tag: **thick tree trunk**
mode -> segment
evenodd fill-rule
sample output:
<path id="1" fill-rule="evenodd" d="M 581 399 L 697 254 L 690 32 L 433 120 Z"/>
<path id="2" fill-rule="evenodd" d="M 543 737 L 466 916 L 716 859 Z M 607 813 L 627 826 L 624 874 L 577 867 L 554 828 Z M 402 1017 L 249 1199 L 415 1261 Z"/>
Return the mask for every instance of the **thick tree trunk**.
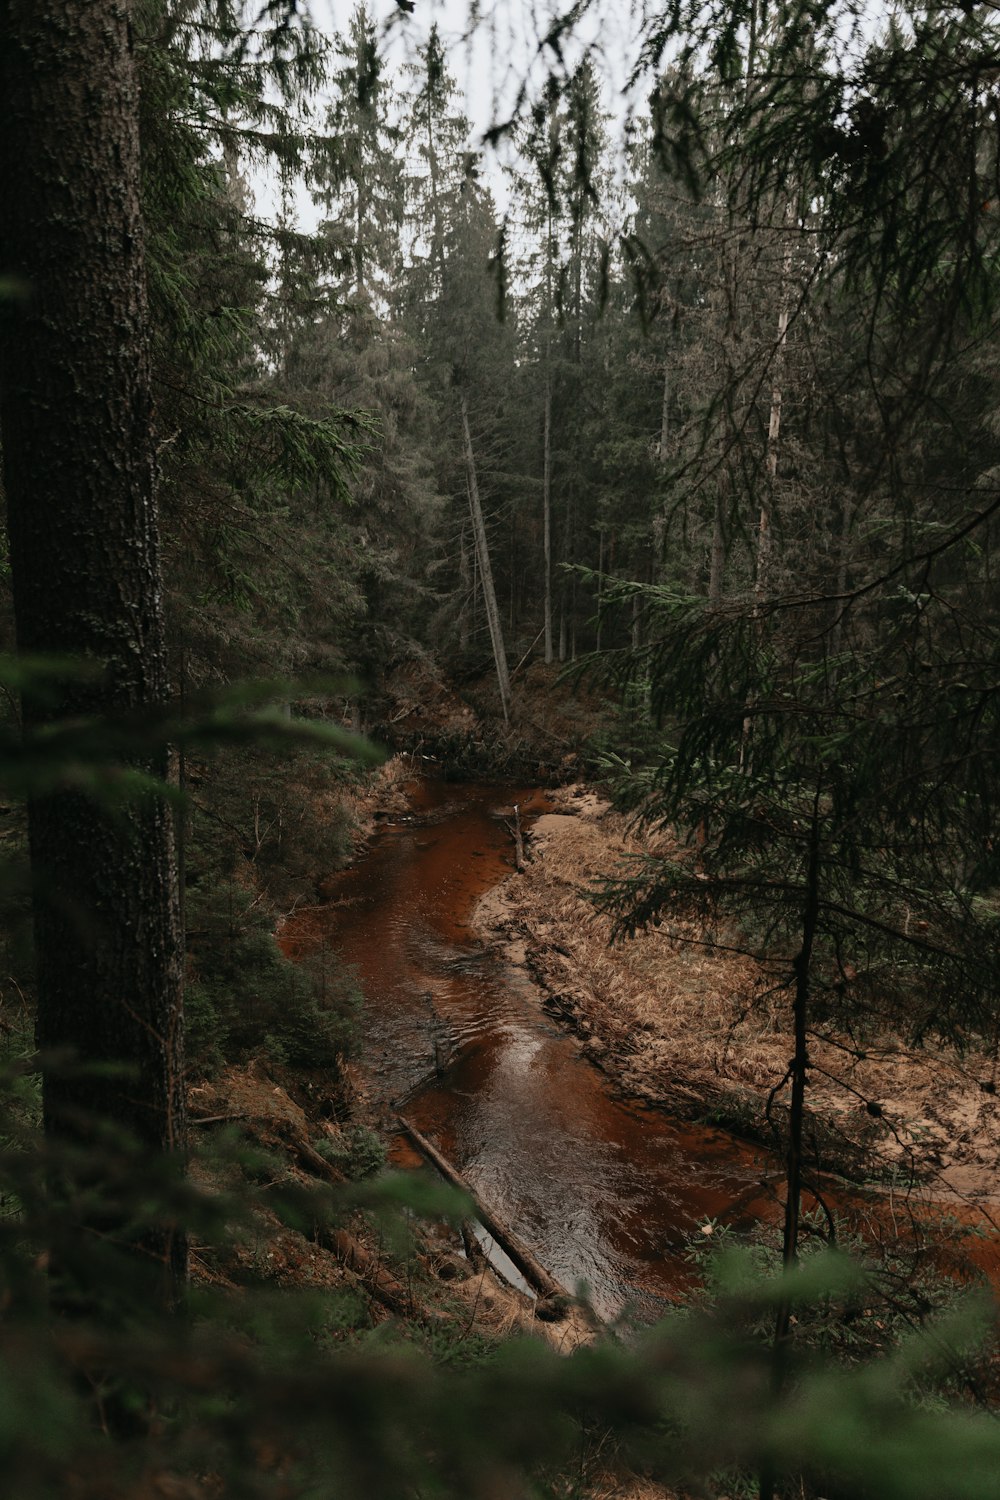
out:
<path id="1" fill-rule="evenodd" d="M 511 686 L 493 580 L 484 520 L 480 501 L 467 402 L 463 392 L 460 402 L 470 507 L 482 585 L 483 597 L 495 663 L 504 721 L 509 722 L 511 702 Z"/>
<path id="2" fill-rule="evenodd" d="M 0 404 L 17 634 L 20 652 L 77 658 L 90 668 L 86 677 L 68 674 L 45 704 L 27 697 L 24 720 L 29 733 L 49 724 L 157 710 L 167 692 L 158 571 L 150 374 L 139 177 L 138 90 L 126 0 L 0 0 L 0 93 L 6 108 L 0 143 L 0 274 L 16 281 L 20 295 L 4 309 L 0 349 Z M 171 816 L 162 798 L 119 794 L 112 803 L 70 788 L 33 797 L 29 810 L 38 982 L 38 1044 L 44 1055 L 71 1057 L 83 1067 L 45 1066 L 43 1088 L 44 1127 L 53 1139 L 81 1142 L 108 1124 L 129 1135 L 149 1157 L 181 1156 L 184 1146 L 179 923 Z M 136 1230 L 142 1259 L 155 1267 L 161 1297 L 172 1301 L 184 1273 L 185 1245 L 182 1233 L 163 1226 Z M 140 770 L 165 773 L 166 755 L 139 762 Z"/>

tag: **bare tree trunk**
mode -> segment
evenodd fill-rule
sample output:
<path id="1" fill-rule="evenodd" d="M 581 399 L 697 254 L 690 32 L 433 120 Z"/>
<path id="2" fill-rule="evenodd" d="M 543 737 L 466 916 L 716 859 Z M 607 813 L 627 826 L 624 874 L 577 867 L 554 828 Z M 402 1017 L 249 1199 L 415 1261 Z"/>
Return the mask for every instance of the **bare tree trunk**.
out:
<path id="1" fill-rule="evenodd" d="M 578 579 L 574 572 L 571 585 L 571 610 L 570 633 L 570 660 L 575 662 L 577 658 L 577 632 L 578 602 L 577 597 Z"/>
<path id="2" fill-rule="evenodd" d="M 670 398 L 669 365 L 665 360 L 663 372 L 663 387 L 661 409 L 661 424 L 658 455 L 661 466 L 666 465 L 668 453 L 669 427 L 669 402 Z"/>
<path id="3" fill-rule="evenodd" d="M 838 551 L 838 564 L 835 587 L 834 619 L 830 635 L 829 655 L 836 657 L 839 653 L 842 645 L 845 602 L 844 597 L 847 591 L 850 551 L 850 533 L 853 514 L 852 496 L 849 488 L 845 486 L 842 500 L 840 533 Z"/>
<path id="4" fill-rule="evenodd" d="M 768 429 L 766 463 L 767 476 L 766 487 L 759 514 L 755 593 L 757 600 L 762 599 L 769 585 L 772 568 L 772 547 L 773 501 L 777 472 L 782 410 L 782 379 L 789 318 L 789 310 L 786 287 L 790 270 L 790 250 L 786 249 L 783 267 L 781 301 L 773 360 L 773 377 Z"/>
<path id="5" fill-rule="evenodd" d="M 547 665 L 551 664 L 553 658 L 552 605 L 551 513 L 551 433 L 552 399 L 551 372 L 546 370 L 543 440 L 543 548 L 544 594 L 543 616 L 544 624 L 544 660 Z"/>
<path id="6" fill-rule="evenodd" d="M 786 1198 L 783 1229 L 782 1264 L 786 1277 L 797 1263 L 801 1212 L 803 1134 L 808 1066 L 808 1021 L 812 954 L 819 922 L 820 872 L 820 813 L 821 791 L 817 788 L 813 803 L 800 951 L 794 959 L 793 1054 L 786 1076 L 792 1084 L 786 1153 Z M 786 1291 L 782 1296 L 776 1315 L 773 1349 L 772 1390 L 776 1399 L 781 1395 L 786 1379 L 789 1340 L 792 1324 L 792 1302 Z M 769 1465 L 764 1465 L 759 1482 L 759 1500 L 773 1500 L 776 1486 L 775 1476 Z"/>
<path id="7" fill-rule="evenodd" d="M 494 588 L 484 520 L 480 501 L 466 397 L 463 391 L 460 402 L 470 507 L 484 601 L 497 675 L 504 721 L 509 724 L 511 702 L 511 688 L 500 619 Z"/>
<path id="8" fill-rule="evenodd" d="M 653 518 L 651 531 L 652 537 L 652 562 L 650 572 L 650 581 L 655 582 L 664 577 L 667 527 L 667 514 L 666 507 Z M 663 386 L 661 408 L 661 423 L 658 450 L 658 459 L 661 470 L 666 468 L 668 456 L 670 383 L 669 376 L 669 364 L 665 358 L 663 370 Z"/>
<path id="9" fill-rule="evenodd" d="M 459 645 L 463 655 L 468 651 L 470 634 L 469 629 L 469 622 L 473 609 L 473 581 L 467 539 L 465 522 L 463 521 L 460 535 L 459 572 L 462 594 L 462 601 L 459 616 Z"/>
<path id="10" fill-rule="evenodd" d="M 710 556 L 710 569 L 708 591 L 709 602 L 716 603 L 722 598 L 725 569 L 724 496 L 720 487 L 715 495 Z"/>
<path id="11" fill-rule="evenodd" d="M 789 318 L 787 287 L 791 261 L 790 247 L 786 247 L 783 263 L 776 342 L 773 354 L 773 376 L 767 440 L 766 459 L 767 476 L 759 514 L 755 581 L 754 586 L 754 615 L 760 620 L 761 606 L 771 581 L 773 553 L 773 504 L 777 471 L 782 409 L 782 376 Z M 741 766 L 748 770 L 751 762 L 752 723 L 749 714 L 744 721 Z"/>
<path id="12" fill-rule="evenodd" d="M 152 402 L 139 169 L 138 87 L 126 0 L 6 0 L 0 7 L 0 93 L 6 109 L 0 144 L 0 271 L 23 290 L 6 309 L 0 339 L 0 409 L 18 647 L 21 652 L 78 660 L 92 669 L 84 675 L 67 672 L 43 703 L 26 694 L 23 717 L 28 732 L 106 717 L 156 718 L 168 694 L 159 573 Z M 185 1127 L 179 922 L 172 818 L 162 796 L 123 792 L 112 804 L 69 786 L 32 797 L 29 814 L 38 986 L 37 1040 L 43 1060 L 43 1114 L 46 1133 L 56 1142 L 97 1143 L 112 1126 L 137 1143 L 154 1175 L 165 1158 L 183 1159 Z M 183 1231 L 165 1224 L 125 1224 L 127 1211 L 76 1202 L 70 1166 L 62 1184 L 92 1243 L 110 1239 L 135 1250 L 136 1271 L 152 1278 L 151 1298 L 173 1304 L 187 1268 Z M 75 1258 L 65 1295 L 80 1306 L 110 1293 L 100 1270 Z M 119 770 L 166 776 L 166 751 L 117 760 Z"/>

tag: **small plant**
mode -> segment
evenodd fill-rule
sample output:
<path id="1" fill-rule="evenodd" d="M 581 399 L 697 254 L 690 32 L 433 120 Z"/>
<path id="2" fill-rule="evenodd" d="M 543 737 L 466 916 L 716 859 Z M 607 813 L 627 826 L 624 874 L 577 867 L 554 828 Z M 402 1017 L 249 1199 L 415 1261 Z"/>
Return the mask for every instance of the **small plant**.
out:
<path id="1" fill-rule="evenodd" d="M 364 1125 L 357 1124 L 344 1127 L 340 1133 L 339 1138 L 325 1137 L 315 1145 L 317 1152 L 352 1180 L 361 1180 L 375 1175 L 385 1167 L 387 1158 L 385 1146 L 376 1134 Z"/>
<path id="2" fill-rule="evenodd" d="M 798 1301 L 791 1322 L 791 1340 L 798 1351 L 820 1354 L 841 1364 L 854 1364 L 890 1354 L 908 1334 L 935 1318 L 952 1313 L 967 1291 L 942 1272 L 935 1258 L 933 1243 L 921 1239 L 918 1224 L 910 1240 L 888 1240 L 875 1247 L 842 1221 L 818 1208 L 803 1214 L 800 1268 L 807 1280 L 825 1261 L 839 1268 L 828 1294 Z M 773 1332 L 773 1301 L 760 1298 L 761 1287 L 776 1286 L 782 1273 L 782 1247 L 774 1230 L 763 1227 L 743 1236 L 712 1219 L 706 1219 L 686 1252 L 688 1261 L 698 1269 L 700 1286 L 691 1298 L 693 1306 L 714 1306 L 725 1300 L 735 1307 L 751 1289 L 755 1296 L 745 1303 L 746 1331 L 766 1345 Z M 961 1387 L 968 1373 L 957 1359 L 947 1372 L 936 1376 L 938 1394 Z"/>
<path id="3" fill-rule="evenodd" d="M 325 953 L 295 965 L 283 955 L 274 935 L 270 910 L 254 891 L 235 879 L 206 874 L 189 893 L 188 912 L 190 974 L 188 989 L 189 1067 L 193 1076 L 211 1075 L 225 1062 L 241 1061 L 263 1054 L 277 1063 L 336 1071 L 343 1058 L 352 1054 L 356 1045 L 355 1023 L 361 999 L 351 976 L 335 956 Z"/>

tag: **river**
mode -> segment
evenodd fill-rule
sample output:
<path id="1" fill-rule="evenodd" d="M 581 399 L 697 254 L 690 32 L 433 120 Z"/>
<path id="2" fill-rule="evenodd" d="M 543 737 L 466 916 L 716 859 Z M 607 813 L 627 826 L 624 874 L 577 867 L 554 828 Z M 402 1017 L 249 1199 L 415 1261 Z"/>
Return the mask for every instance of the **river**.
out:
<path id="1" fill-rule="evenodd" d="M 356 970 L 365 999 L 362 1053 L 372 1092 L 386 1114 L 398 1108 L 459 1168 L 483 1200 L 529 1245 L 557 1279 L 572 1289 L 583 1281 L 600 1316 L 652 1320 L 692 1279 L 688 1247 L 713 1222 L 744 1226 L 774 1210 L 754 1151 L 720 1130 L 683 1123 L 616 1097 L 608 1079 L 581 1054 L 579 1041 L 559 1030 L 542 1009 L 538 992 L 525 974 L 483 945 L 469 924 L 478 898 L 510 872 L 511 842 L 501 811 L 517 801 L 526 826 L 548 806 L 543 793 L 514 787 L 421 780 L 412 787 L 411 814 L 386 823 L 359 862 L 330 882 L 328 902 L 292 916 L 281 937 L 289 954 L 326 943 Z M 397 1162 L 413 1160 L 401 1139 L 393 1150 Z"/>

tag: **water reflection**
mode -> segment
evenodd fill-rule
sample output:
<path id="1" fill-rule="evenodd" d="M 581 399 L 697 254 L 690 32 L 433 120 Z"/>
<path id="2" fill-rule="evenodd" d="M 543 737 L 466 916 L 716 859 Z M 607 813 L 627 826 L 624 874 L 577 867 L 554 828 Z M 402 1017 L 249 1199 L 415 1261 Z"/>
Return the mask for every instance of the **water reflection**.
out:
<path id="1" fill-rule="evenodd" d="M 529 982 L 479 946 L 467 926 L 477 899 L 508 872 L 509 838 L 497 808 L 516 799 L 530 812 L 545 808 L 540 796 L 506 788 L 422 783 L 418 818 L 385 829 L 361 863 L 337 879 L 330 905 L 297 916 L 284 933 L 290 951 L 323 938 L 357 968 L 366 998 L 364 1048 L 372 1085 L 387 1114 L 401 1106 L 565 1285 L 586 1281 L 601 1315 L 614 1317 L 630 1304 L 648 1318 L 690 1278 L 683 1251 L 703 1220 L 770 1212 L 770 1196 L 755 1187 L 762 1171 L 752 1152 L 717 1130 L 684 1126 L 612 1097 L 606 1078 L 580 1055 L 578 1043 L 550 1025 Z"/>

